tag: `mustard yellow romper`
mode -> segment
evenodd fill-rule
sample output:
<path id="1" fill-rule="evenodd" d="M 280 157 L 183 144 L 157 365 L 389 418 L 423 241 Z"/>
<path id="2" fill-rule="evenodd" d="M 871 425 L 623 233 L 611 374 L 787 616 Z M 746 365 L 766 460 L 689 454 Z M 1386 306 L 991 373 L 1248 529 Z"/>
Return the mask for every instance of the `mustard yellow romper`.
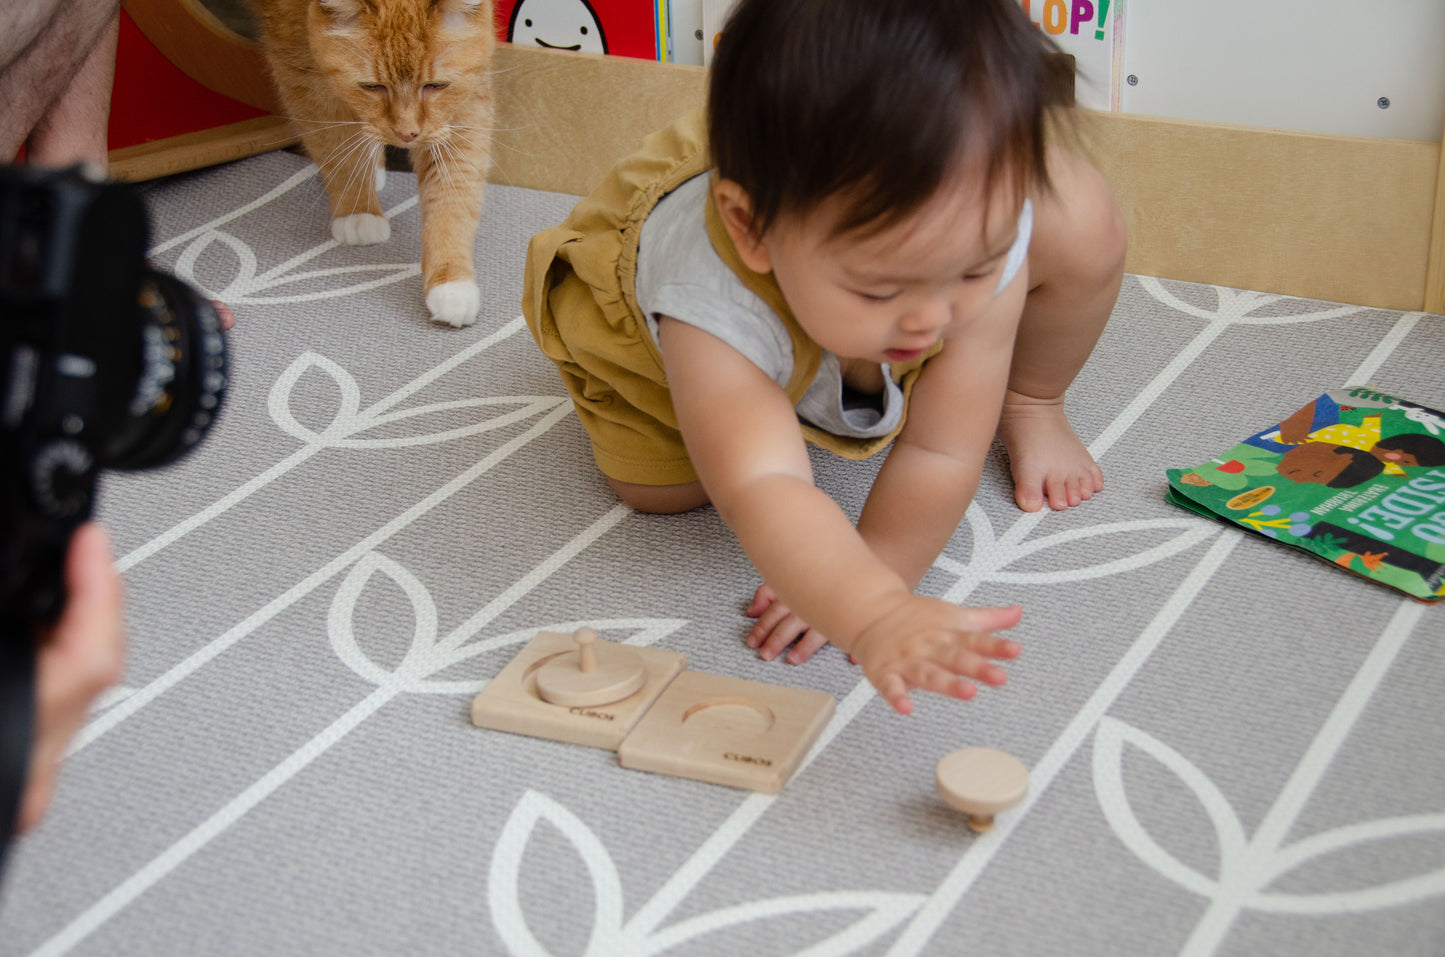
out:
<path id="1" fill-rule="evenodd" d="M 700 111 L 647 138 L 639 151 L 621 162 L 590 195 L 581 200 L 562 224 L 535 235 L 529 244 L 523 286 L 523 314 L 540 348 L 557 366 L 592 445 L 595 460 L 603 473 L 622 482 L 649 485 L 683 484 L 698 478 L 686 453 L 670 399 L 662 356 L 637 302 L 635 285 L 641 228 L 658 202 L 675 188 L 710 169 L 705 117 Z M 823 351 L 798 325 L 772 275 L 753 272 L 742 263 L 709 196 L 706 222 L 709 240 L 726 265 L 777 313 L 793 340 L 793 372 L 784 390 L 796 406 L 817 373 Z M 871 456 L 891 442 L 906 421 L 885 435 L 864 439 L 836 436 L 801 420 L 800 427 L 807 441 L 854 460 Z M 924 362 L 938 351 L 938 346 L 921 358 L 891 366 L 891 375 L 907 396 Z"/>

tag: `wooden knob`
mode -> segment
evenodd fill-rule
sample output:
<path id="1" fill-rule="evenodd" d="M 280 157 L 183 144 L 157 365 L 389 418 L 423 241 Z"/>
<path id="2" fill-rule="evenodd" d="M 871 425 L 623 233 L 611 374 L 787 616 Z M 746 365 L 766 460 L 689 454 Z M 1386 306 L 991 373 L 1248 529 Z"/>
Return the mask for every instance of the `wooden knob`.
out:
<path id="1" fill-rule="evenodd" d="M 950 806 L 966 814 L 969 828 L 982 833 L 992 827 L 994 815 L 1017 805 L 1026 795 L 1029 777 L 1027 768 L 1016 758 L 1003 752 L 986 748 L 967 748 L 947 754 L 938 764 L 936 771 L 936 788 L 939 795 Z"/>
<path id="2" fill-rule="evenodd" d="M 575 633 L 576 650 L 564 653 L 546 662 L 536 672 L 537 691 L 544 700 L 563 707 L 596 707 L 617 702 L 629 697 L 642 688 L 647 679 L 644 660 L 634 649 L 598 640 L 596 631 L 585 627 Z"/>
<path id="3" fill-rule="evenodd" d="M 594 644 L 598 637 L 596 632 L 589 628 L 581 628 L 573 635 L 578 648 L 579 670 L 585 673 L 593 673 L 596 669 L 596 656 Z"/>

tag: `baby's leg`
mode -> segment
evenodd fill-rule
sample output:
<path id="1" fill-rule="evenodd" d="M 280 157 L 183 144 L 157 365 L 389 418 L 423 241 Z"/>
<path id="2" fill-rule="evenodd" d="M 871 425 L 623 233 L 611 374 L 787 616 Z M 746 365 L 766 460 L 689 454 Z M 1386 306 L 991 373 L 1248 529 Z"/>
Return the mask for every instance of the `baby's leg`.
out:
<path id="1" fill-rule="evenodd" d="M 1029 259 L 1030 290 L 1023 312 L 998 433 L 1009 454 L 1016 500 L 1025 511 L 1037 511 L 1046 504 L 1057 510 L 1077 504 L 1103 489 L 1103 474 L 1068 422 L 1064 408 L 1065 392 L 1087 360 L 1109 317 L 1122 281 L 1126 242 L 1124 221 L 1107 183 L 1091 165 L 1074 155 L 1054 147 L 1048 156 L 1053 192 L 1035 200 L 1035 221 Z"/>
<path id="2" fill-rule="evenodd" d="M 709 499 L 700 482 L 696 481 L 682 484 L 655 486 L 623 482 L 607 477 L 608 483 L 627 505 L 642 512 L 654 514 L 677 514 L 708 504 Z"/>

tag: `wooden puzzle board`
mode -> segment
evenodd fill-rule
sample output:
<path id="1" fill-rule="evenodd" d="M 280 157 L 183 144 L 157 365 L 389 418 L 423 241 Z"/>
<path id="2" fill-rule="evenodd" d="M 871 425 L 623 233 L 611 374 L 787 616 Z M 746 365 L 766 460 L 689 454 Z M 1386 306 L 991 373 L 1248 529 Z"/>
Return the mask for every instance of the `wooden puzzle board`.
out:
<path id="1" fill-rule="evenodd" d="M 471 714 L 475 726 L 543 737 L 565 742 L 615 750 L 670 681 L 686 667 L 686 656 L 666 650 L 628 646 L 642 657 L 648 675 L 642 688 L 622 701 L 594 707 L 560 707 L 543 699 L 536 687 L 536 672 L 548 661 L 574 651 L 576 645 L 572 635 L 540 631 L 474 699 Z"/>
<path id="2" fill-rule="evenodd" d="M 781 791 L 835 711 L 835 699 L 825 693 L 697 672 L 684 672 L 672 681 L 619 748 L 619 761 L 623 766 L 771 793 Z"/>
<path id="3" fill-rule="evenodd" d="M 825 693 L 685 670 L 687 660 L 680 653 L 595 641 L 598 652 L 624 647 L 641 655 L 648 675 L 641 689 L 621 701 L 589 707 L 564 707 L 547 701 L 537 687 L 537 671 L 568 656 L 578 647 L 573 635 L 541 632 L 474 698 L 471 717 L 476 726 L 619 751 L 621 766 L 771 793 L 783 788 L 835 711 L 834 699 Z"/>

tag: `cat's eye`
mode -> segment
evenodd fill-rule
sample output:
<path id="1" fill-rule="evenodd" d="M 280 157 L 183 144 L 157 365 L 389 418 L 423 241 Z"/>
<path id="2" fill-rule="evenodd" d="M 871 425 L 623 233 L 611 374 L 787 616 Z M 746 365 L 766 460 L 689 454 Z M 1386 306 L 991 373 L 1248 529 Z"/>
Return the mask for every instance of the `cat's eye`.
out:
<path id="1" fill-rule="evenodd" d="M 359 86 L 364 90 L 371 92 L 384 92 L 386 88 L 384 84 L 376 83 L 363 83 Z"/>
<path id="2" fill-rule="evenodd" d="M 430 92 L 434 92 L 446 89 L 450 84 L 446 82 L 432 82 L 424 85 L 424 90 Z"/>

